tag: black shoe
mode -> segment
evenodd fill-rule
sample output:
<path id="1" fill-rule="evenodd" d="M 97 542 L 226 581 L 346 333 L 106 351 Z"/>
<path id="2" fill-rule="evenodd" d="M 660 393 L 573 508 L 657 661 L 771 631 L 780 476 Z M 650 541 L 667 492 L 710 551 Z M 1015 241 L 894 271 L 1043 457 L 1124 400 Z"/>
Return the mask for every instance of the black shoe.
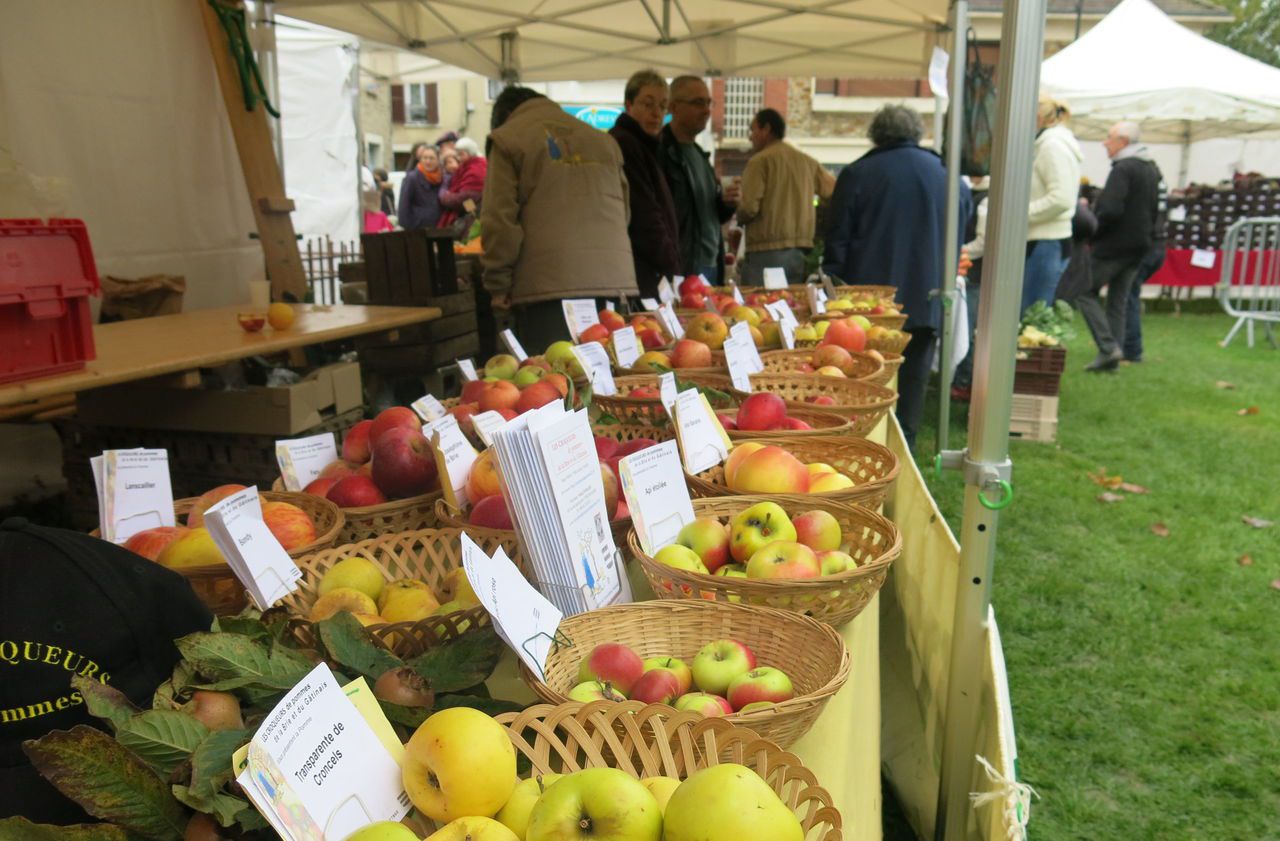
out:
<path id="1" fill-rule="evenodd" d="M 1112 372 L 1118 369 L 1120 361 L 1123 359 L 1123 351 L 1116 349 L 1109 354 L 1099 353 L 1095 359 L 1084 367 L 1085 372 Z"/>
<path id="2" fill-rule="evenodd" d="M 1140 364 L 1144 361 L 1144 357 L 1142 355 L 1132 356 L 1127 356 L 1127 354 L 1124 358 L 1124 362 L 1131 364 Z"/>

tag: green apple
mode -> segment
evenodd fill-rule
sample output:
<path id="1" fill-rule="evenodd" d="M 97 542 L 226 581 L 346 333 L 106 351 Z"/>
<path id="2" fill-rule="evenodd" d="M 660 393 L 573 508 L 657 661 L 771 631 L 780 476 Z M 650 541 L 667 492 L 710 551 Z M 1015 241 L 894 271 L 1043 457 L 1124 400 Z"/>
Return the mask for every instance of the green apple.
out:
<path id="1" fill-rule="evenodd" d="M 850 555 L 841 551 L 831 550 L 818 553 L 816 558 L 821 566 L 821 575 L 825 576 L 838 574 L 857 568 L 857 563 Z"/>
<path id="2" fill-rule="evenodd" d="M 499 354 L 489 359 L 484 366 L 484 372 L 487 377 L 493 377 L 503 380 L 511 380 L 519 368 L 519 361 L 513 356 L 509 354 Z"/>
<path id="3" fill-rule="evenodd" d="M 780 670 L 769 666 L 760 666 L 735 679 L 729 688 L 727 698 L 730 705 L 735 710 L 742 709 L 750 704 L 764 701 L 779 703 L 792 699 L 795 695 L 793 684 L 788 676 Z"/>
<path id="4" fill-rule="evenodd" d="M 573 352 L 573 343 L 568 341 L 557 341 L 549 346 L 544 355 L 547 362 L 555 369 L 562 369 L 577 358 Z"/>
<path id="5" fill-rule="evenodd" d="M 731 554 L 734 560 L 744 564 L 760 549 L 772 541 L 796 541 L 797 537 L 796 529 L 784 510 L 774 502 L 761 502 L 746 509 L 733 517 L 730 524 Z"/>
<path id="6" fill-rule="evenodd" d="M 725 697 L 729 687 L 735 678 L 748 672 L 756 666 L 756 657 L 750 648 L 740 642 L 729 639 L 722 639 L 706 644 L 693 659 L 692 668 L 695 686 L 702 692 Z"/>
<path id="7" fill-rule="evenodd" d="M 714 573 L 719 567 L 730 561 L 729 552 L 730 547 L 728 530 L 715 518 L 708 517 L 696 519 L 683 526 L 676 538 L 676 543 L 689 548 L 695 552 L 709 571 Z"/>
<path id="8" fill-rule="evenodd" d="M 800 820 L 763 779 L 749 768 L 736 764 L 724 764 L 694 772 L 672 795 L 665 809 L 663 841 L 743 841 L 747 839 L 767 839 L 771 841 L 804 841 L 804 832 Z"/>
<path id="9" fill-rule="evenodd" d="M 685 546 L 676 543 L 665 547 L 655 554 L 654 559 L 659 563 L 679 569 L 706 574 L 710 573 L 697 553 Z"/>
<path id="10" fill-rule="evenodd" d="M 645 786 L 655 798 L 661 809 L 665 811 L 665 807 L 671 796 L 681 783 L 680 780 L 670 777 L 649 777 L 641 780 L 641 784 Z"/>
<path id="11" fill-rule="evenodd" d="M 521 367 L 513 376 L 513 381 L 516 386 L 522 389 L 542 379 L 548 372 L 543 368 L 536 366 Z"/>
<path id="12" fill-rule="evenodd" d="M 548 787 L 563 777 L 561 774 L 550 773 L 536 776 L 518 783 L 508 801 L 496 815 L 496 819 L 522 839 L 526 836 L 530 816 L 535 804 Z"/>
<path id="13" fill-rule="evenodd" d="M 567 696 L 570 700 L 585 703 L 602 700 L 617 701 L 623 701 L 627 700 L 626 696 L 613 689 L 609 684 L 594 680 L 579 683 L 570 690 Z"/>
<path id="14" fill-rule="evenodd" d="M 520 837 L 498 821 L 484 816 L 468 816 L 453 820 L 438 831 L 427 837 L 424 841 L 521 841 Z"/>
<path id="15" fill-rule="evenodd" d="M 734 577 L 747 578 L 746 568 L 744 564 L 736 563 L 731 563 L 723 566 L 716 570 L 715 575 L 721 577 Z"/>
<path id="16" fill-rule="evenodd" d="M 858 324 L 864 331 L 872 326 L 872 324 L 869 319 L 862 315 L 858 314 L 849 315 L 849 319 L 853 322 Z"/>
<path id="17" fill-rule="evenodd" d="M 538 800 L 531 812 L 525 841 L 661 841 L 663 834 L 662 811 L 655 797 L 639 780 L 616 768 L 592 768 L 573 773 L 555 782 Z"/>
<path id="18" fill-rule="evenodd" d="M 663 670 L 672 672 L 677 678 L 680 688 L 679 694 L 683 695 L 688 692 L 692 686 L 693 677 L 690 667 L 682 660 L 672 657 L 656 657 L 643 660 L 643 671 Z"/>
<path id="19" fill-rule="evenodd" d="M 346 837 L 344 841 L 419 841 L 418 835 L 408 827 L 398 822 L 392 821 L 380 821 L 365 826 Z"/>

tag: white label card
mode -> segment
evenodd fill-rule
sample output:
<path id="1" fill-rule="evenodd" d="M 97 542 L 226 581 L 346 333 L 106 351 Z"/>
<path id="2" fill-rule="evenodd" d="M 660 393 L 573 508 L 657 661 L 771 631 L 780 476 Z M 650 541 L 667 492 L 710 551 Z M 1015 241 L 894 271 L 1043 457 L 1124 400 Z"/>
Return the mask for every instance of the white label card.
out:
<path id="1" fill-rule="evenodd" d="M 745 301 L 737 283 L 736 282 L 732 284 L 732 296 L 735 302 L 740 306 L 745 305 Z"/>
<path id="2" fill-rule="evenodd" d="M 1203 249 L 1194 249 L 1190 261 L 1190 265 L 1201 268 L 1208 269 L 1215 268 L 1217 254 L 1216 251 Z"/>
<path id="3" fill-rule="evenodd" d="M 620 368 L 633 368 L 641 353 L 637 338 L 635 328 L 630 325 L 613 331 L 611 338 L 615 357 Z"/>
<path id="4" fill-rule="evenodd" d="M 507 420 L 498 411 L 487 411 L 473 416 L 472 420 L 475 431 L 486 447 L 492 446 L 494 433 L 506 426 Z"/>
<path id="5" fill-rule="evenodd" d="M 764 364 L 755 343 L 754 339 L 750 331 L 750 326 L 745 322 L 736 322 L 730 329 L 730 335 L 739 336 L 741 341 L 748 350 L 751 362 L 749 373 L 755 374 L 764 371 Z"/>
<path id="6" fill-rule="evenodd" d="M 611 312 L 616 312 L 616 304 L 612 300 L 608 300 L 605 304 L 607 310 Z"/>
<path id="7" fill-rule="evenodd" d="M 439 400 L 432 395 L 427 394 L 412 403 L 411 407 L 423 421 L 428 422 L 435 420 L 447 414 L 447 410 Z"/>
<path id="8" fill-rule="evenodd" d="M 826 293 L 818 286 L 810 284 L 806 287 L 811 314 L 821 314 L 826 312 Z"/>
<path id="9" fill-rule="evenodd" d="M 594 393 L 606 396 L 617 394 L 617 389 L 612 374 L 610 358 L 607 353 L 599 342 L 588 342 L 573 347 L 573 353 L 587 373 Z"/>
<path id="10" fill-rule="evenodd" d="M 753 363 L 750 352 L 743 344 L 742 336 L 732 334 L 725 339 L 723 346 L 726 362 L 734 388 L 749 393 L 753 390 L 750 379 L 751 368 Z M 747 342 L 751 343 L 748 336 Z"/>
<path id="11" fill-rule="evenodd" d="M 302 576 L 301 571 L 264 522 L 260 500 L 256 487 L 251 486 L 224 499 L 205 512 L 204 522 L 214 542 L 259 609 L 266 611 L 277 601 L 294 590 Z"/>
<path id="12" fill-rule="evenodd" d="M 515 336 L 512 330 L 508 328 L 503 330 L 500 335 L 504 344 L 515 358 L 521 362 L 525 361 L 528 357 L 520 342 Z"/>
<path id="13" fill-rule="evenodd" d="M 479 455 L 461 430 L 456 418 L 450 414 L 423 426 L 423 433 L 438 453 L 437 462 L 454 496 L 450 503 L 458 503 L 454 506 L 461 509 L 467 505 L 466 486 L 472 466 Z"/>
<path id="14" fill-rule="evenodd" d="M 276 441 L 276 456 L 285 490 L 295 492 L 300 491 L 317 478 L 325 467 L 339 458 L 335 435 L 330 432 L 299 439 Z"/>
<path id="15" fill-rule="evenodd" d="M 670 280 L 664 277 L 659 281 L 658 288 L 658 299 L 660 303 L 665 304 L 669 303 L 675 300 L 676 296 L 675 291 Z"/>
<path id="16" fill-rule="evenodd" d="M 790 350 L 795 349 L 795 325 L 787 321 L 782 321 L 779 326 L 779 330 L 782 343 L 785 349 Z"/>
<path id="17" fill-rule="evenodd" d="M 785 270 L 779 267 L 763 269 L 763 281 L 765 289 L 774 290 L 785 290 L 788 286 Z"/>
<path id="18" fill-rule="evenodd" d="M 107 510 L 105 538 L 113 542 L 122 543 L 141 531 L 162 526 L 174 526 L 176 522 L 167 451 L 163 449 L 108 450 L 104 455 L 104 494 Z"/>
<path id="19" fill-rule="evenodd" d="M 766 305 L 766 310 L 771 313 L 780 326 L 780 333 L 783 345 L 787 349 L 794 349 L 795 345 L 794 335 L 795 329 L 798 323 L 788 303 L 784 299 Z"/>
<path id="20" fill-rule="evenodd" d="M 572 337 L 576 341 L 583 331 L 594 325 L 599 323 L 599 317 L 595 307 L 594 299 L 564 299 L 562 303 L 566 324 Z"/>
<path id="21" fill-rule="evenodd" d="M 498 633 L 530 670 L 545 681 L 545 664 L 553 646 L 563 613 L 534 588 L 515 566 L 500 545 L 491 558 L 464 532 L 460 536 L 464 571 L 475 594 L 489 614 Z"/>
<path id="22" fill-rule="evenodd" d="M 652 312 L 658 310 L 661 304 L 656 300 L 652 298 L 641 298 L 640 301 L 644 310 Z"/>
<path id="23" fill-rule="evenodd" d="M 660 398 L 669 417 L 674 417 L 674 408 L 678 392 L 674 372 L 669 371 L 659 376 L 659 384 Z"/>
<path id="24" fill-rule="evenodd" d="M 458 367 L 464 379 L 471 381 L 475 381 L 479 379 L 474 363 L 470 358 L 457 360 Z"/>
<path id="25" fill-rule="evenodd" d="M 836 297 L 836 289 L 830 277 L 824 274 L 823 273 L 821 280 L 824 290 L 828 296 L 826 300 L 830 300 Z"/>
<path id="26" fill-rule="evenodd" d="M 625 457 L 618 462 L 623 491 L 642 547 L 649 556 L 674 542 L 681 528 L 695 518 L 683 470 L 677 442 L 667 441 Z"/>
<path id="27" fill-rule="evenodd" d="M 685 335 L 684 329 L 672 307 L 668 304 L 663 304 L 658 311 L 659 317 L 667 331 L 675 340 L 683 339 Z"/>
<path id="28" fill-rule="evenodd" d="M 675 421 L 686 472 L 697 474 L 723 462 L 728 457 L 729 445 L 728 438 L 705 397 L 695 389 L 689 389 L 678 394 L 675 405 Z"/>

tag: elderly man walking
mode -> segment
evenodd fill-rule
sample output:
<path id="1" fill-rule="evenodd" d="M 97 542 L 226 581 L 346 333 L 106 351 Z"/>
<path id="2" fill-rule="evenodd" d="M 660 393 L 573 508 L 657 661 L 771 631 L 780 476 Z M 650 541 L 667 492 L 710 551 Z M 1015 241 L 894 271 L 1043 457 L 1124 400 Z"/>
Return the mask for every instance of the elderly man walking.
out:
<path id="1" fill-rule="evenodd" d="M 1084 369 L 1090 372 L 1115 371 L 1124 355 L 1127 310 L 1130 290 L 1143 259 L 1150 251 L 1155 240 L 1162 176 L 1145 145 L 1139 143 L 1139 126 L 1136 122 L 1124 121 L 1112 126 L 1103 144 L 1112 160 L 1112 168 L 1094 209 L 1098 220 L 1098 229 L 1093 238 L 1091 262 L 1092 286 L 1078 299 L 1078 306 L 1100 352 Z M 1107 304 L 1104 312 L 1099 293 L 1107 287 Z"/>
<path id="2" fill-rule="evenodd" d="M 754 152 L 743 173 L 737 219 L 746 229 L 746 252 L 742 282 L 750 287 L 762 285 L 764 268 L 784 268 L 788 284 L 803 284 L 805 258 L 813 243 L 815 221 L 814 194 L 825 200 L 831 197 L 836 179 L 815 160 L 784 141 L 786 122 L 776 109 L 767 108 L 757 112 L 749 128 L 749 136 Z"/>

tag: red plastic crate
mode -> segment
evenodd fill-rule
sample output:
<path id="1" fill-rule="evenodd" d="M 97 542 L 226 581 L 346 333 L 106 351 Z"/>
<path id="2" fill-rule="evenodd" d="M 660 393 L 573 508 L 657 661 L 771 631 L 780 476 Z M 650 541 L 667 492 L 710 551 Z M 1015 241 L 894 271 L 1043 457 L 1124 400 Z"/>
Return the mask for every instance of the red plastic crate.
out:
<path id="1" fill-rule="evenodd" d="M 9 219 L 0 221 L 0 384 L 77 370 L 95 355 L 88 296 L 100 294 L 100 284 L 85 223 L 72 219 Z"/>

